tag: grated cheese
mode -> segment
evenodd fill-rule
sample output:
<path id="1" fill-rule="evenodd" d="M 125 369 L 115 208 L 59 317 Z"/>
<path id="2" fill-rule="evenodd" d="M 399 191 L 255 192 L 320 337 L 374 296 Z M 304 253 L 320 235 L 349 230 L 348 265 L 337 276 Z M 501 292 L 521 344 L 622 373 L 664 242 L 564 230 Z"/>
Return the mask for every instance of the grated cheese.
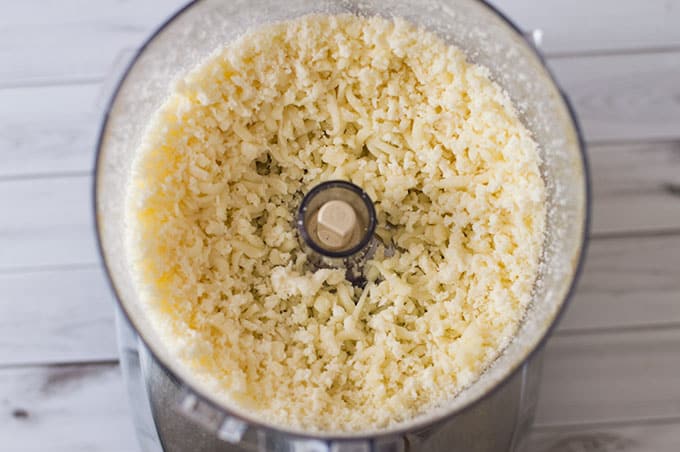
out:
<path id="1" fill-rule="evenodd" d="M 343 16 L 310 16 L 258 29 L 220 49 L 178 83 L 149 126 L 135 165 L 135 181 L 129 193 L 129 246 L 150 317 L 181 364 L 200 377 L 217 398 L 274 424 L 314 431 L 363 431 L 399 423 L 451 398 L 476 379 L 510 341 L 529 303 L 542 245 L 545 212 L 544 191 L 536 145 L 519 120 L 509 99 L 484 68 L 467 63 L 463 51 L 404 21 Z M 310 268 L 298 244 L 293 218 L 302 194 L 321 181 L 342 178 L 363 187 L 375 202 L 381 240 L 395 243 L 398 252 L 387 258 L 380 249 L 364 271 L 369 283 L 362 291 L 346 281 L 342 270 Z"/>

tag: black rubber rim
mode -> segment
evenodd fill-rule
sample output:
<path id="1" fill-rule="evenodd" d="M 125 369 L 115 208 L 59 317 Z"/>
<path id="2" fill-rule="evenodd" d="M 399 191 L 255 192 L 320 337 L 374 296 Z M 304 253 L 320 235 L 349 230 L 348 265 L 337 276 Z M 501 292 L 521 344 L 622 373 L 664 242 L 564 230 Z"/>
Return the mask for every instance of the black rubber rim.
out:
<path id="1" fill-rule="evenodd" d="M 100 170 L 102 146 L 112 107 L 132 68 L 151 42 L 171 23 L 201 0 L 192 0 L 167 19 L 156 29 L 136 52 L 117 83 L 105 109 L 98 135 L 95 159 L 95 170 L 92 189 L 93 193 L 92 199 L 97 250 L 106 270 L 106 279 L 125 318 L 133 328 L 146 348 L 162 369 L 213 408 L 231 417 L 246 423 L 248 427 L 267 430 L 291 438 L 330 441 L 364 441 L 371 442 L 376 439 L 396 437 L 418 432 L 444 423 L 472 408 L 493 395 L 501 388 L 530 360 L 541 350 L 562 317 L 571 300 L 583 270 L 591 223 L 591 203 L 592 199 L 591 178 L 581 127 L 568 97 L 561 88 L 542 55 L 533 43 L 527 39 L 522 31 L 507 16 L 485 0 L 476 0 L 505 22 L 527 45 L 542 65 L 553 85 L 557 90 L 567 110 L 578 139 L 585 189 L 584 220 L 582 226 L 582 239 L 572 280 L 562 303 L 551 323 L 531 351 L 513 367 L 489 391 L 455 410 L 424 422 L 415 423 L 412 427 L 406 427 L 383 433 L 340 436 L 306 434 L 301 432 L 288 430 L 270 425 L 242 416 L 227 409 L 212 400 L 210 396 L 180 379 L 158 355 L 143 336 L 120 300 L 119 293 L 110 274 L 99 231 L 99 217 L 97 207 L 97 183 Z"/>

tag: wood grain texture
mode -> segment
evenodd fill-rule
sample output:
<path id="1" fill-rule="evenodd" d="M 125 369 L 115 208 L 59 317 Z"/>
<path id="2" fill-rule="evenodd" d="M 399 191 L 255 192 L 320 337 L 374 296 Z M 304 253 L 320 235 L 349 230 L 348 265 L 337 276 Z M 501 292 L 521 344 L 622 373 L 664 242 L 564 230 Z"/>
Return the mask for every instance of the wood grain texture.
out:
<path id="1" fill-rule="evenodd" d="M 117 365 L 82 365 L 78 366 L 54 366 L 11 369 L 0 369 L 0 434 L 3 452 L 117 452 L 138 450 L 135 440 L 122 380 Z"/>
<path id="2" fill-rule="evenodd" d="M 593 214 L 593 231 L 597 234 L 623 233 L 631 231 L 637 232 L 680 229 L 680 140 L 670 142 L 641 143 L 588 146 L 592 177 L 594 203 Z"/>
<path id="3" fill-rule="evenodd" d="M 600 422 L 619 422 L 680 417 L 680 328 L 667 329 L 585 334 L 553 337 L 547 347 L 536 420 L 537 426 L 572 425 L 583 425 Z"/>
<path id="4" fill-rule="evenodd" d="M 524 0 L 489 0 L 525 30 L 540 29 L 544 31 L 544 37 L 541 49 L 549 55 L 630 50 L 680 46 L 680 3 L 673 0 L 599 0 L 585 4 L 571 0 L 550 0 L 546 1 Z"/>
<path id="5" fill-rule="evenodd" d="M 123 49 L 140 46 L 150 33 L 172 13 L 184 4 L 187 0 L 145 0 L 141 1 L 103 0 L 94 2 L 85 0 L 26 0 L 9 4 L 0 16 L 0 62 L 0 86 L 12 86 L 30 84 L 40 84 L 88 79 L 101 79 L 105 77 L 118 55 Z"/>
<path id="6" fill-rule="evenodd" d="M 680 280 L 679 276 L 680 262 L 680 235 L 668 236 L 608 239 L 591 241 L 584 269 L 575 295 L 560 324 L 558 332 L 621 328 L 634 328 L 667 325 L 680 325 Z"/>
<path id="7" fill-rule="evenodd" d="M 675 139 L 680 138 L 680 71 L 680 51 L 672 52 L 565 58 L 549 60 L 549 65 L 573 102 L 586 139 L 590 141 L 615 140 Z"/>
<path id="8" fill-rule="evenodd" d="M 0 181 L 0 262 L 0 272 L 25 267 L 30 267 L 93 263 L 99 261 L 96 249 L 91 203 L 92 179 L 88 177 L 61 177 L 38 179 Z"/>
<path id="9" fill-rule="evenodd" d="M 96 361 L 115 359 L 116 349 L 113 319 L 114 303 L 100 267 L 40 271 L 36 272 L 0 274 L 0 361 L 0 365 Z"/>
<path id="10" fill-rule="evenodd" d="M 531 434 L 527 445 L 526 452 L 677 452 L 680 448 L 680 423 L 674 421 L 649 424 L 645 423 L 572 429 L 538 429 Z"/>
<path id="11" fill-rule="evenodd" d="M 62 85 L 0 89 L 0 174 L 0 178 L 27 175 L 38 175 L 79 171 L 92 171 L 94 159 L 94 145 L 101 113 L 95 104 L 101 90 L 101 83 L 87 83 L 86 84 Z"/>

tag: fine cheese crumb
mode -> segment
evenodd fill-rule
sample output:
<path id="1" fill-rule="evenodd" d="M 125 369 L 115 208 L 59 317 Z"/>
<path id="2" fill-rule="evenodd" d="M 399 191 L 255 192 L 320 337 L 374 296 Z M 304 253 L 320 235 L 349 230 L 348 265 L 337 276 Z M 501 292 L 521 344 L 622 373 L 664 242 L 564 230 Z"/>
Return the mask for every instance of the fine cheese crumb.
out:
<path id="1" fill-rule="evenodd" d="M 537 147 L 502 89 L 490 79 L 487 69 L 468 63 L 462 51 L 402 20 L 315 15 L 258 29 L 223 47 L 179 82 L 150 125 L 135 164 L 135 179 L 129 194 L 130 250 L 151 320 L 182 366 L 196 374 L 219 400 L 279 426 L 329 432 L 370 430 L 402 422 L 448 400 L 477 378 L 511 340 L 530 300 L 543 241 L 545 203 Z M 375 202 L 379 238 L 397 249 L 393 256 L 379 249 L 364 270 L 368 284 L 361 290 L 347 281 L 341 269 L 313 269 L 300 247 L 293 219 L 302 195 L 318 183 L 334 179 L 348 180 L 363 188 Z"/>

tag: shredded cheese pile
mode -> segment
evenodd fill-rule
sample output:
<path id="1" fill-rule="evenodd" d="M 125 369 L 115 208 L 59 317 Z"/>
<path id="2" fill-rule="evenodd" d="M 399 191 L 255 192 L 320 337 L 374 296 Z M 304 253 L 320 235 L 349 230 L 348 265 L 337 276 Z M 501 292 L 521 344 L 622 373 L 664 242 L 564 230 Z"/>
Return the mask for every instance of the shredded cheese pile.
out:
<path id="1" fill-rule="evenodd" d="M 544 190 L 536 144 L 520 122 L 507 95 L 489 77 L 487 69 L 468 63 L 462 51 L 401 20 L 315 15 L 258 29 L 223 47 L 179 82 L 150 125 L 138 154 L 129 199 L 130 251 L 151 320 L 180 363 L 196 375 L 218 399 L 276 425 L 316 431 L 363 431 L 399 423 L 446 401 L 475 380 L 511 340 L 530 300 L 542 245 L 545 213 Z M 302 195 L 315 185 L 329 179 L 345 179 L 363 188 L 375 202 L 380 239 L 395 246 L 397 254 L 386 258 L 381 248 L 364 270 L 368 283 L 364 289 L 351 286 L 340 269 L 312 269 L 300 247 L 293 220 Z"/>

